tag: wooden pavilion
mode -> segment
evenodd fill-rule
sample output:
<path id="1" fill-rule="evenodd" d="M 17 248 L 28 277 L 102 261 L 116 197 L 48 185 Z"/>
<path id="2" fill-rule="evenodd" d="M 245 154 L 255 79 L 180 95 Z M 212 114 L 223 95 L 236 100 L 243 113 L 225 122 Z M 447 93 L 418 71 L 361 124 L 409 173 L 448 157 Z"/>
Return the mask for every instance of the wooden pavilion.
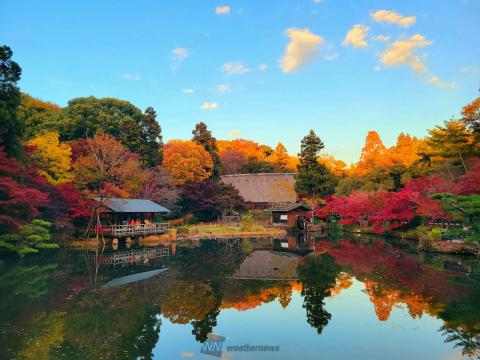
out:
<path id="1" fill-rule="evenodd" d="M 97 203 L 97 210 L 99 215 L 102 233 L 106 237 L 118 238 L 151 235 L 165 233 L 168 229 L 168 223 L 162 221 L 161 215 L 170 212 L 168 209 L 150 200 L 142 199 L 103 198 L 102 198 L 93 198 Z"/>

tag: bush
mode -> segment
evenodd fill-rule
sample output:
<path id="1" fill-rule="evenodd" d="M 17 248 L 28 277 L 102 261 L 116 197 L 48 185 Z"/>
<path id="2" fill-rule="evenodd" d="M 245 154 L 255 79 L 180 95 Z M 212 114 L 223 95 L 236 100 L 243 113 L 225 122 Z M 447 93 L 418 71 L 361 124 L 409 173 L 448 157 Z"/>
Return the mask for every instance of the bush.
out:
<path id="1" fill-rule="evenodd" d="M 254 224 L 253 216 L 249 211 L 248 213 L 244 213 L 241 217 L 239 225 L 240 225 L 240 229 L 243 231 L 248 231 L 252 228 Z"/>
<path id="2" fill-rule="evenodd" d="M 0 249 L 16 253 L 22 257 L 29 254 L 37 253 L 41 250 L 48 250 L 57 249 L 59 246 L 51 241 L 51 237 L 49 229 L 51 224 L 43 220 L 35 219 L 29 224 L 19 227 L 16 233 L 12 234 L 7 234 L 0 236 Z"/>
<path id="3" fill-rule="evenodd" d="M 434 241 L 440 240 L 442 236 L 442 232 L 440 228 L 433 228 L 429 233 L 429 237 Z"/>
<path id="4" fill-rule="evenodd" d="M 189 233 L 189 229 L 188 226 L 179 226 L 177 229 L 177 234 L 187 234 Z"/>

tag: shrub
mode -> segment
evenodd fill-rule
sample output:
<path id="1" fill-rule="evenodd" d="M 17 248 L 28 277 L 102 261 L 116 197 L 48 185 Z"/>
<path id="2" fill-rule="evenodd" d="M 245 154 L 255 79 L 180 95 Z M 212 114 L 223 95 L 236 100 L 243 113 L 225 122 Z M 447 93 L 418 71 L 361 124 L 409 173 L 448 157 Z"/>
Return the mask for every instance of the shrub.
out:
<path id="1" fill-rule="evenodd" d="M 179 226 L 177 229 L 177 234 L 187 234 L 189 233 L 189 229 L 188 226 Z"/>
<path id="2" fill-rule="evenodd" d="M 440 240 L 442 236 L 442 232 L 440 228 L 433 228 L 429 233 L 431 240 L 435 241 Z"/>
<path id="3" fill-rule="evenodd" d="M 13 234 L 7 234 L 0 236 L 0 249 L 16 253 L 22 257 L 29 254 L 37 253 L 41 250 L 46 250 L 57 249 L 59 246 L 51 241 L 51 235 L 49 230 L 51 223 L 42 220 L 36 219 L 29 224 L 19 227 L 17 232 Z"/>

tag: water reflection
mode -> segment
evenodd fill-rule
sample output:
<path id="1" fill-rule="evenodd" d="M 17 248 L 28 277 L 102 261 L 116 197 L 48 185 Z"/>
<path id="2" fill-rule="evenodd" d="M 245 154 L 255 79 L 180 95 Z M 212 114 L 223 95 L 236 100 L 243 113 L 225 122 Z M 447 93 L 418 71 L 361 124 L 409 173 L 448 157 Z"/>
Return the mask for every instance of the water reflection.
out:
<path id="1" fill-rule="evenodd" d="M 94 253 L 82 251 L 61 251 L 54 257 L 42 257 L 19 263 L 4 263 L 0 268 L 0 347 L 6 351 L 7 357 L 44 359 L 53 358 L 78 359 L 104 358 L 133 359 L 152 359 L 160 344 L 162 321 L 175 326 L 188 326 L 192 339 L 199 343 L 205 342 L 209 333 L 223 325 L 220 316 L 234 310 L 241 315 L 275 302 L 281 307 L 272 310 L 276 317 L 283 317 L 282 311 L 299 308 L 302 312 L 295 311 L 296 317 L 303 316 L 305 325 L 322 337 L 338 314 L 332 305 L 337 297 L 350 305 L 353 312 L 359 295 L 368 298 L 379 324 L 390 321 L 394 309 L 403 308 L 412 319 L 438 318 L 444 323 L 435 335 L 451 349 L 457 349 L 466 356 L 480 356 L 480 275 L 478 271 L 480 262 L 476 259 L 418 254 L 406 251 L 404 246 L 394 246 L 387 241 L 366 237 L 337 241 L 329 241 L 308 236 L 296 237 L 290 236 L 284 239 L 234 239 L 170 242 L 160 244 Z M 151 272 L 156 269 L 169 269 L 149 278 L 138 277 L 128 284 L 104 288 L 100 286 L 115 279 Z M 363 283 L 361 291 L 355 294 L 353 283 Z M 362 326 L 353 315 L 351 326 Z M 301 303 L 291 302 L 296 295 L 301 297 Z M 347 290 L 356 296 L 341 297 Z M 253 322 L 247 331 L 255 333 L 255 326 Z"/>

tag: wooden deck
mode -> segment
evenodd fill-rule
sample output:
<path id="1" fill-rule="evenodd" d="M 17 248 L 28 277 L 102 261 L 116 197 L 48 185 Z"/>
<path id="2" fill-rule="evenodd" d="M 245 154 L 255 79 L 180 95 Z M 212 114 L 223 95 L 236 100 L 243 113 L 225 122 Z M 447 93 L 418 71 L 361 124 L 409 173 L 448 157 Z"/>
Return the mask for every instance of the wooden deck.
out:
<path id="1" fill-rule="evenodd" d="M 169 228 L 168 223 L 154 223 L 152 224 L 124 225 L 107 225 L 101 226 L 104 232 L 104 236 L 113 237 L 120 237 L 141 236 L 159 234 L 165 233 Z"/>

